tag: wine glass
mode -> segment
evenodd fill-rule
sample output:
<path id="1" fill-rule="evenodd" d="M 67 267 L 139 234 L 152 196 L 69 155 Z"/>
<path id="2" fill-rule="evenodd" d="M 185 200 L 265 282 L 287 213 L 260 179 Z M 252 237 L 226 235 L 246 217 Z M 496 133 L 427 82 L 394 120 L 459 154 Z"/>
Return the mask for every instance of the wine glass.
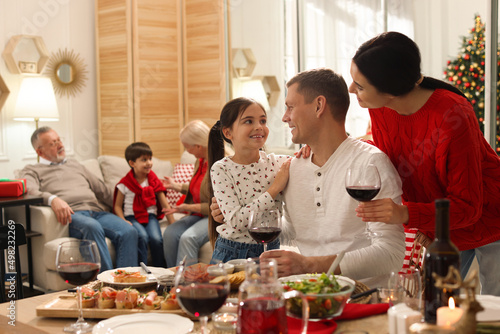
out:
<path id="1" fill-rule="evenodd" d="M 282 225 L 281 218 L 281 211 L 272 209 L 274 210 L 262 211 L 255 211 L 251 212 L 249 219 L 249 223 L 248 228 L 250 236 L 257 242 L 263 244 L 264 248 L 264 252 L 267 251 L 267 244 L 276 240 L 281 232 Z"/>
<path id="2" fill-rule="evenodd" d="M 349 167 L 346 172 L 346 177 L 345 181 L 346 189 L 349 195 L 356 200 L 363 202 L 370 201 L 379 193 L 381 186 L 381 179 L 377 167 L 374 165 L 370 164 L 362 166 Z M 367 238 L 369 239 L 382 236 L 382 232 L 375 232 L 370 229 L 369 222 L 366 222 L 365 230 L 362 234 L 355 236 L 358 238 Z"/>
<path id="3" fill-rule="evenodd" d="M 195 260 L 189 260 L 181 262 L 177 270 L 175 278 L 175 289 L 176 297 L 182 309 L 190 315 L 199 319 L 200 323 L 200 333 L 205 334 L 209 333 L 207 326 L 208 315 L 209 317 L 224 304 L 230 291 L 230 286 L 227 274 L 222 263 L 212 265 L 208 265 L 199 263 Z"/>
<path id="4" fill-rule="evenodd" d="M 88 324 L 83 318 L 82 301 L 81 285 L 88 283 L 96 278 L 101 266 L 100 261 L 100 257 L 96 241 L 75 239 L 69 241 L 61 242 L 58 247 L 56 257 L 56 266 L 58 274 L 68 283 L 77 286 L 77 290 L 79 315 L 78 320 L 74 323 L 69 325 L 64 328 L 64 332 L 81 333 L 86 333 L 92 331 L 92 325 Z"/>
<path id="5" fill-rule="evenodd" d="M 416 268 L 406 268 L 399 272 L 391 272 L 391 275 L 389 279 L 389 287 L 395 289 L 402 290 L 402 301 L 409 307 L 417 311 L 422 312 L 422 277 L 420 271 Z"/>

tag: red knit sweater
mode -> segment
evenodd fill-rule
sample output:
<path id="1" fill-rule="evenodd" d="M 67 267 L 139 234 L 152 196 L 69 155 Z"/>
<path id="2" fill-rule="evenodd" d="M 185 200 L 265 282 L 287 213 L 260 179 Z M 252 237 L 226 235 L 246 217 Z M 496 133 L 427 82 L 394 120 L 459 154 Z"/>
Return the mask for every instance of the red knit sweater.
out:
<path id="1" fill-rule="evenodd" d="M 399 173 L 403 182 L 403 203 L 408 206 L 409 214 L 408 228 L 417 228 L 431 238 L 434 239 L 435 221 L 434 199 L 448 198 L 450 202 L 450 235 L 453 242 L 461 250 L 476 248 L 500 239 L 500 159 L 488 144 L 481 133 L 472 107 L 466 99 L 446 90 L 437 89 L 423 107 L 414 114 L 407 116 L 401 115 L 389 108 L 370 109 L 374 144 L 389 156 Z"/>

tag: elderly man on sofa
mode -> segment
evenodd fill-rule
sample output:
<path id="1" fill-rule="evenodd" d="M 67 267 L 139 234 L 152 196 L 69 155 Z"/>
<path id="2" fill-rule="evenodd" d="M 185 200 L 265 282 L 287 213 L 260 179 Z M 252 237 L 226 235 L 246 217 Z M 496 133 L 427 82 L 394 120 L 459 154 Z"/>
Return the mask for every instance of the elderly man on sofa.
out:
<path id="1" fill-rule="evenodd" d="M 21 177 L 26 179 L 29 194 L 43 197 L 44 204 L 50 206 L 56 215 L 59 223 L 63 225 L 69 224 L 69 233 L 71 237 L 93 240 L 97 243 L 101 258 L 101 271 L 105 271 L 113 268 L 112 260 L 105 240 L 106 236 L 111 240 L 116 250 L 116 267 L 138 266 L 138 238 L 136 230 L 130 225 L 115 215 L 106 211 L 99 201 L 111 206 L 112 195 L 108 187 L 92 173 L 77 161 L 70 159 L 66 159 L 64 146 L 56 132 L 48 127 L 43 127 L 36 130 L 31 137 L 31 143 L 40 158 L 40 163 L 33 165 L 27 165 L 21 172 Z"/>

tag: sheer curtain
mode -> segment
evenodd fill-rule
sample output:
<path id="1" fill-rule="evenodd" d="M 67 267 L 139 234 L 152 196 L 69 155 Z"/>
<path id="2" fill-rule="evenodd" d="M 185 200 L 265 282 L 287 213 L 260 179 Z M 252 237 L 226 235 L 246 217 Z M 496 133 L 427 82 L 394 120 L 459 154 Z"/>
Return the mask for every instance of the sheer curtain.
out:
<path id="1" fill-rule="evenodd" d="M 285 61 L 287 80 L 299 71 L 321 67 L 328 67 L 343 75 L 348 85 L 352 82 L 350 75 L 350 66 L 352 57 L 359 46 L 367 40 L 384 31 L 384 22 L 387 17 L 387 29 L 401 32 L 412 38 L 414 37 L 412 2 L 405 0 L 386 0 L 387 16 L 384 16 L 383 0 L 345 0 L 341 1 L 321 0 L 287 0 L 285 8 L 286 21 L 285 28 Z M 351 93 L 351 104 L 346 121 L 346 130 L 353 136 L 363 136 L 366 132 L 369 119 L 368 111 L 359 107 L 356 98 Z"/>

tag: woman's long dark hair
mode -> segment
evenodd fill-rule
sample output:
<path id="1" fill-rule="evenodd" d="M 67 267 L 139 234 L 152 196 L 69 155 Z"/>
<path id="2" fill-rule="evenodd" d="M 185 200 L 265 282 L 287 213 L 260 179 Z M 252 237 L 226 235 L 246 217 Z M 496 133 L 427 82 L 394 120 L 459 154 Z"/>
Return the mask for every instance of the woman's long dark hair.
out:
<path id="1" fill-rule="evenodd" d="M 227 139 L 223 134 L 223 129 L 230 128 L 238 118 L 250 105 L 255 104 L 259 105 L 265 113 L 265 110 L 259 102 L 249 98 L 239 97 L 227 102 L 222 109 L 219 120 L 214 125 L 211 129 L 209 134 L 208 149 L 208 174 L 209 180 L 208 184 L 210 193 L 210 198 L 214 198 L 213 185 L 210 173 L 211 167 L 215 162 L 224 158 L 225 152 L 224 142 L 232 144 L 231 140 Z M 209 238 L 213 249 L 218 235 L 216 228 L 220 224 L 215 221 L 210 211 L 209 218 Z"/>
<path id="2" fill-rule="evenodd" d="M 358 49 L 353 59 L 360 72 L 367 78 L 369 82 L 381 92 L 390 94 L 394 96 L 400 96 L 408 93 L 412 90 L 421 77 L 421 67 L 420 69 L 421 57 L 418 47 L 415 42 L 403 34 L 396 32 L 385 32 L 369 40 L 361 45 Z M 421 87 L 429 89 L 445 89 L 462 96 L 466 98 L 464 94 L 457 88 L 443 81 L 430 77 L 424 77 L 420 84 Z"/>

